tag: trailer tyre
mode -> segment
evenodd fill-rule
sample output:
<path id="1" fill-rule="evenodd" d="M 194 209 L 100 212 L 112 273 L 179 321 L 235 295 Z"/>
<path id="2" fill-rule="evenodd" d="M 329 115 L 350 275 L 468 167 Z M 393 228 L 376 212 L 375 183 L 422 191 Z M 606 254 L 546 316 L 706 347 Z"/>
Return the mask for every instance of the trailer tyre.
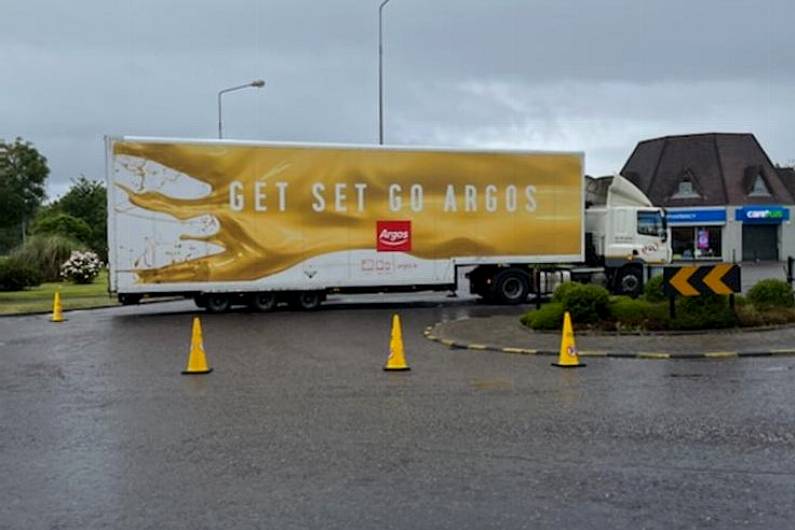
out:
<path id="1" fill-rule="evenodd" d="M 297 293 L 292 297 L 291 304 L 292 306 L 302 310 L 308 311 L 315 310 L 319 308 L 323 300 L 322 293 L 318 291 L 306 291 Z"/>
<path id="2" fill-rule="evenodd" d="M 252 309 L 263 312 L 272 311 L 276 306 L 276 297 L 273 293 L 267 292 L 263 292 L 261 293 L 254 293 L 249 300 L 249 305 Z"/>
<path id="3" fill-rule="evenodd" d="M 123 305 L 134 305 L 139 304 L 142 298 L 142 294 L 136 294 L 125 293 L 117 295 L 119 302 Z"/>
<path id="4" fill-rule="evenodd" d="M 620 294 L 626 295 L 634 298 L 639 296 L 641 294 L 643 287 L 643 283 L 642 272 L 636 267 L 622 269 L 619 273 L 616 284 L 617 290 Z"/>
<path id="5" fill-rule="evenodd" d="M 494 298 L 499 302 L 503 304 L 519 304 L 525 302 L 529 293 L 529 280 L 527 274 L 517 270 L 510 270 L 499 273 L 496 277 L 494 284 Z"/>
<path id="6" fill-rule="evenodd" d="M 219 293 L 211 293 L 203 296 L 204 300 L 204 306 L 209 313 L 222 313 L 228 311 L 231 304 L 229 296 Z"/>

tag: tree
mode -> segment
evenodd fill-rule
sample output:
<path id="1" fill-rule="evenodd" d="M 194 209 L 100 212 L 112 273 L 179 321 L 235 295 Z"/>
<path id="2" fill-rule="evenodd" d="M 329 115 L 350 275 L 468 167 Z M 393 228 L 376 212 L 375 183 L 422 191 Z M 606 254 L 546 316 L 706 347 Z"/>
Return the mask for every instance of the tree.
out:
<path id="1" fill-rule="evenodd" d="M 46 196 L 45 183 L 49 173 L 46 159 L 31 144 L 17 137 L 13 143 L 7 143 L 0 140 L 0 227 L 8 229 L 19 225 L 29 220 Z"/>
<path id="2" fill-rule="evenodd" d="M 72 185 L 65 195 L 52 205 L 51 209 L 84 221 L 91 229 L 91 236 L 85 243 L 100 256 L 102 260 L 107 261 L 107 192 L 103 183 L 90 180 L 83 175 L 77 179 L 73 179 Z"/>
<path id="3" fill-rule="evenodd" d="M 54 211 L 50 209 L 45 209 L 46 214 L 38 213 L 36 219 L 30 228 L 30 233 L 34 235 L 51 235 L 55 234 L 70 238 L 88 245 L 92 244 L 92 229 L 86 221 L 63 212 Z"/>

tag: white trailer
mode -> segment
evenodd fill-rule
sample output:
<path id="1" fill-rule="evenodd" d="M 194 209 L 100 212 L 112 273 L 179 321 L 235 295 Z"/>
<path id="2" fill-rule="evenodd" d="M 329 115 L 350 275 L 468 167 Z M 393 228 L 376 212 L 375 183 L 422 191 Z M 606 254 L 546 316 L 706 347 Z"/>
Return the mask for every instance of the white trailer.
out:
<path id="1" fill-rule="evenodd" d="M 470 275 L 471 292 L 501 303 L 522 303 L 550 270 L 564 268 L 582 281 L 601 271 L 613 288 L 632 293 L 639 292 L 645 265 L 670 260 L 663 210 L 653 207 L 633 185 L 617 176 L 607 188 L 604 201 L 586 214 L 582 153 L 251 142 L 124 137 L 107 139 L 108 222 L 110 287 L 123 303 L 136 303 L 144 296 L 180 295 L 191 298 L 211 312 L 223 311 L 238 303 L 266 311 L 283 301 L 305 309 L 317 308 L 330 292 L 348 293 L 455 289 L 458 267 L 474 267 Z M 586 237 L 586 219 L 592 234 Z"/>

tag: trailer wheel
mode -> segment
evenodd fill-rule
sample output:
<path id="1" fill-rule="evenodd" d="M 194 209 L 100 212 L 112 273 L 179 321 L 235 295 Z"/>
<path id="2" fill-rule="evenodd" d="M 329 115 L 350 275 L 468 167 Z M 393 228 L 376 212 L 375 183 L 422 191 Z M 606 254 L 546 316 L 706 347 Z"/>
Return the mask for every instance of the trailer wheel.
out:
<path id="1" fill-rule="evenodd" d="M 123 305 L 134 305 L 139 304 L 142 298 L 141 294 L 122 293 L 118 295 L 119 302 Z"/>
<path id="2" fill-rule="evenodd" d="M 525 302 L 529 293 L 529 281 L 526 273 L 518 270 L 507 270 L 498 274 L 495 279 L 494 286 L 494 294 L 497 301 L 504 304 L 519 304 Z"/>
<path id="3" fill-rule="evenodd" d="M 204 306 L 209 313 L 221 313 L 225 312 L 229 309 L 231 304 L 229 296 L 221 293 L 212 293 L 203 296 L 204 300 Z"/>
<path id="4" fill-rule="evenodd" d="M 627 295 L 634 298 L 638 297 L 641 293 L 643 288 L 643 280 L 641 270 L 636 267 L 627 267 L 620 270 L 616 282 L 616 289 L 619 294 Z"/>
<path id="5" fill-rule="evenodd" d="M 295 294 L 291 300 L 291 305 L 296 308 L 308 311 L 318 309 L 323 301 L 322 293 L 318 291 L 303 291 Z"/>
<path id="6" fill-rule="evenodd" d="M 267 312 L 273 310 L 276 306 L 276 297 L 273 293 L 267 292 L 253 293 L 249 299 L 249 305 L 252 309 L 263 312 Z"/>

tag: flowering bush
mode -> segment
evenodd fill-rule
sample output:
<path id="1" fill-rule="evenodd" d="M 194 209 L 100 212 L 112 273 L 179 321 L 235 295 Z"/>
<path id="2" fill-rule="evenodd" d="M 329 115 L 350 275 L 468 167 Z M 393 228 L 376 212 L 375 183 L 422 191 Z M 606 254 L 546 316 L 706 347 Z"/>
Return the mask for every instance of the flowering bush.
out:
<path id="1" fill-rule="evenodd" d="M 73 251 L 67 261 L 62 264 L 61 269 L 61 275 L 64 279 L 79 284 L 87 284 L 92 282 L 98 275 L 103 265 L 96 253 L 89 251 L 85 252 L 77 251 Z"/>

